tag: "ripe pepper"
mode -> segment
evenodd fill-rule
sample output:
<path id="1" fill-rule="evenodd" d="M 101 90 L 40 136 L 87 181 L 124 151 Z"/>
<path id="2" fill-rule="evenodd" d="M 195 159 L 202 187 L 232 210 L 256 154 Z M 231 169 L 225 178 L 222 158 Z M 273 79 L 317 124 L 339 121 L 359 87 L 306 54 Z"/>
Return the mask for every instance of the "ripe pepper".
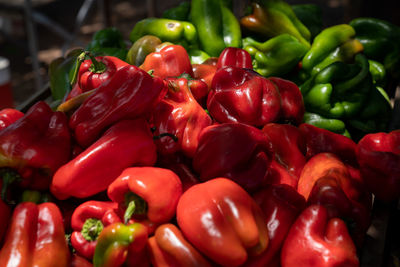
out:
<path id="1" fill-rule="evenodd" d="M 197 31 L 195 26 L 191 23 L 186 21 L 181 21 L 169 19 L 161 18 L 145 18 L 136 23 L 129 36 L 130 41 L 134 43 L 140 38 L 146 35 L 153 35 L 159 38 L 163 42 L 170 42 L 174 44 L 181 45 L 186 48 L 189 48 L 189 46 L 196 46 L 198 41 Z"/>
<path id="2" fill-rule="evenodd" d="M 108 185 L 117 178 L 124 169 L 132 165 L 141 166 L 150 166 L 154 164 L 157 158 L 156 149 L 149 126 L 144 118 L 133 120 L 124 120 L 117 123 L 110 127 L 98 140 L 72 160 L 58 169 L 53 178 L 51 186 L 51 192 L 59 199 L 65 199 L 71 196 L 81 198 L 88 197 L 107 189 Z"/>
<path id="3" fill-rule="evenodd" d="M 167 88 L 161 79 L 156 77 L 152 78 L 149 74 L 135 66 L 130 65 L 119 69 L 107 83 L 101 85 L 93 94 L 89 96 L 79 108 L 72 115 L 69 122 L 69 126 L 74 132 L 76 140 L 81 146 L 86 147 L 90 145 L 100 134 L 105 128 L 122 119 L 133 119 L 149 113 L 156 104 L 163 98 L 167 91 Z"/>
<path id="4" fill-rule="evenodd" d="M 41 190 L 48 188 L 51 178 L 58 168 L 69 160 L 71 148 L 71 138 L 68 127 L 67 119 L 66 115 L 61 112 L 53 112 L 47 103 L 40 101 L 31 107 L 22 118 L 0 131 L 0 176 L 3 180 L 3 190 L 6 190 L 8 184 L 12 182 L 13 178 L 21 178 L 18 184 L 23 187 Z"/>
<path id="5" fill-rule="evenodd" d="M 138 66 L 142 65 L 147 55 L 151 53 L 156 51 L 156 47 L 162 43 L 162 42 L 157 36 L 149 35 L 145 35 L 134 42 L 128 52 L 126 62 L 132 65 Z"/>
<path id="6" fill-rule="evenodd" d="M 203 267 L 209 267 L 213 266 L 186 240 L 179 228 L 172 224 L 163 224 L 158 227 L 155 232 L 155 235 L 149 238 L 147 246 L 149 251 L 151 262 L 154 267 L 194 266 Z"/>
<path id="7" fill-rule="evenodd" d="M 192 86 L 197 84 L 185 78 L 166 78 L 169 88 L 169 90 L 166 96 L 155 108 L 152 114 L 152 125 L 156 128 L 154 135 L 159 135 L 163 133 L 168 133 L 174 135 L 178 138 L 177 142 L 170 138 L 161 138 L 155 141 L 161 154 L 171 154 L 180 150 L 189 157 L 193 157 L 198 145 L 198 137 L 202 129 L 212 124 L 212 120 L 209 116 L 196 100 L 191 92 Z M 206 85 L 201 81 L 196 81 L 203 83 L 206 90 Z"/>
<path id="8" fill-rule="evenodd" d="M 151 53 L 145 58 L 144 63 L 139 67 L 147 72 L 152 71 L 152 75 L 159 77 L 163 79 L 169 77 L 175 77 L 179 76 L 184 73 L 189 74 L 192 78 L 193 73 L 189 57 L 184 47 L 180 45 L 168 45 L 164 47 L 159 51 Z"/>
<path id="9" fill-rule="evenodd" d="M 282 249 L 281 258 L 282 267 L 307 266 L 319 266 L 323 267 L 328 266 L 359 266 L 359 261 L 357 255 L 356 248 L 349 234 L 345 223 L 340 219 L 336 218 L 328 219 L 326 208 L 320 205 L 311 205 L 301 213 L 292 226 L 287 236 Z"/>
<path id="10" fill-rule="evenodd" d="M 121 223 L 113 223 L 104 228 L 99 237 L 97 243 L 93 260 L 93 267 L 117 267 L 121 266 L 126 262 L 132 266 L 149 266 L 148 260 L 143 258 L 142 255 L 145 251 L 144 251 L 148 237 L 147 230 L 145 226 L 139 223 L 134 223 L 129 225 L 125 225 Z M 132 265 L 136 263 L 138 265 Z"/>
<path id="11" fill-rule="evenodd" d="M 259 255 L 268 247 L 269 239 L 267 226 L 265 223 L 265 219 L 260 208 L 242 187 L 230 180 L 225 178 L 216 178 L 206 182 L 195 185 L 188 189 L 180 198 L 177 208 L 177 218 L 178 224 L 181 230 L 190 243 L 206 256 L 217 263 L 223 266 L 238 266 L 244 263 L 250 255 Z"/>
<path id="12" fill-rule="evenodd" d="M 252 14 L 241 18 L 240 23 L 244 28 L 251 32 L 253 32 L 268 38 L 274 37 L 278 35 L 286 33 L 292 35 L 308 48 L 310 47 L 310 32 L 298 19 L 289 4 L 280 0 L 266 0 L 262 2 L 262 5 L 253 2 L 252 8 L 253 8 Z"/>
<path id="13" fill-rule="evenodd" d="M 282 185 L 272 185 L 259 191 L 253 195 L 254 200 L 260 207 L 266 218 L 265 223 L 268 228 L 269 244 L 266 250 L 259 256 L 250 258 L 246 263 L 245 267 L 251 267 L 276 266 L 271 264 L 276 258 L 279 258 L 281 248 L 288 232 L 291 226 L 301 212 L 305 209 L 306 205 L 304 197 L 297 193 L 297 191 L 290 186 L 281 184 Z"/>
<path id="14" fill-rule="evenodd" d="M 8 108 L 0 110 L 0 130 L 4 129 L 5 128 L 24 116 L 24 113 L 16 109 L 11 108 Z"/>
<path id="15" fill-rule="evenodd" d="M 212 80 L 217 69 L 216 64 L 217 63 L 213 64 L 201 63 L 203 64 L 192 64 L 193 74 L 194 74 L 193 78 L 203 80 L 207 85 L 210 90 L 211 88 Z"/>
<path id="16" fill-rule="evenodd" d="M 88 261 L 84 258 L 77 255 L 78 254 L 73 254 L 71 258 L 71 261 L 69 267 L 93 267 L 92 263 Z"/>
<path id="17" fill-rule="evenodd" d="M 70 238 L 71 244 L 78 254 L 84 256 L 87 260 L 92 260 L 97 243 L 97 239 L 104 227 L 117 222 L 122 222 L 117 212 L 117 204 L 112 202 L 97 201 L 91 200 L 83 203 L 76 208 L 71 217 L 71 226 L 73 231 Z"/>
<path id="18" fill-rule="evenodd" d="M 400 170 L 399 166 L 400 158 L 400 152 L 399 148 L 400 142 L 400 130 L 396 130 L 388 133 L 382 133 L 369 134 L 363 137 L 357 144 L 356 152 L 357 160 L 360 166 L 363 181 L 376 198 L 386 202 L 395 201 L 400 195 L 400 181 L 399 177 Z"/>
<path id="19" fill-rule="evenodd" d="M 199 41 L 203 50 L 212 57 L 218 57 L 225 47 L 241 47 L 241 31 L 239 23 L 232 11 L 222 0 L 193 0 L 191 3 L 190 15 L 192 21 L 198 32 Z"/>
<path id="20" fill-rule="evenodd" d="M 67 267 L 69 262 L 69 251 L 65 239 L 65 235 L 63 227 L 62 218 L 60 211 L 56 205 L 52 203 L 45 203 L 38 205 L 31 202 L 25 202 L 18 205 L 14 210 L 4 244 L 0 252 L 0 266 L 44 266 L 53 267 L 51 266 Z"/>
<path id="21" fill-rule="evenodd" d="M 0 222 L 0 244 L 2 244 L 3 237 L 6 232 L 11 215 L 11 207 L 8 205 L 0 198 L 0 217 L 2 218 Z M 2 180 L 0 180 L 0 190 L 2 190 Z"/>
<path id="22" fill-rule="evenodd" d="M 156 167 L 132 167 L 124 170 L 119 177 L 114 180 L 110 185 L 107 192 L 109 198 L 118 204 L 119 208 L 124 211 L 124 219 L 127 223 L 133 215 L 144 217 L 157 224 L 166 223 L 175 215 L 176 206 L 182 193 L 182 184 L 178 176 L 170 170 Z"/>
<path id="23" fill-rule="evenodd" d="M 240 48 L 230 47 L 226 47 L 221 53 L 218 58 L 217 66 L 217 70 L 218 69 L 229 66 L 234 66 L 240 68 L 242 68 L 253 69 L 251 57 L 249 53 L 245 50 Z"/>
<path id="24" fill-rule="evenodd" d="M 230 179 L 242 186 L 247 190 L 252 191 L 258 189 L 260 185 L 268 183 L 267 179 L 269 166 L 272 158 L 272 154 L 268 138 L 262 131 L 254 127 L 245 124 L 237 123 L 225 123 L 204 128 L 199 137 L 199 145 L 193 160 L 193 167 L 200 175 L 201 181 L 206 181 L 218 177 L 225 177 Z"/>
<path id="25" fill-rule="evenodd" d="M 308 47 L 302 43 L 293 36 L 289 34 L 280 34 L 262 43 L 250 37 L 243 38 L 243 48 L 252 56 L 254 70 L 265 77 L 276 76 L 280 77 L 287 74 L 296 67 L 308 50 Z"/>
<path id="26" fill-rule="evenodd" d="M 277 121 L 280 115 L 281 107 L 281 100 L 279 92 L 275 84 L 251 70 L 231 66 L 217 70 L 212 81 L 212 88 L 208 96 L 207 103 L 207 108 L 211 115 L 216 121 L 221 123 L 226 122 L 237 122 L 244 123 L 255 126 L 262 126 L 270 122 Z"/>

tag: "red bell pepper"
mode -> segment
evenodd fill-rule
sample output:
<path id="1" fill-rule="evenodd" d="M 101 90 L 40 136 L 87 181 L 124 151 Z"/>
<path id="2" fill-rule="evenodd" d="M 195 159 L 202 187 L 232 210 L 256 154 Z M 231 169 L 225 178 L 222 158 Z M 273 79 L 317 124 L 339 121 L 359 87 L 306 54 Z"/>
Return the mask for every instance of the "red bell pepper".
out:
<path id="1" fill-rule="evenodd" d="M 118 204 L 121 210 L 125 211 L 124 219 L 127 223 L 131 217 L 135 215 L 148 218 L 151 222 L 158 223 L 166 223 L 175 215 L 177 203 L 182 193 L 182 185 L 178 176 L 170 170 L 156 167 L 132 167 L 124 170 L 121 174 L 108 188 L 107 192 L 110 199 Z"/>
<path id="2" fill-rule="evenodd" d="M 117 212 L 118 205 L 112 202 L 96 201 L 91 200 L 86 202 L 85 202 L 78 206 L 73 213 L 71 219 L 71 226 L 73 231 L 70 238 L 71 244 L 78 254 L 83 256 L 88 259 L 92 260 L 97 242 L 97 239 L 104 227 L 117 222 L 122 222 Z"/>
<path id="3" fill-rule="evenodd" d="M 359 266 L 359 262 L 356 251 L 356 248 L 349 234 L 345 223 L 339 218 L 328 219 L 326 208 L 320 205 L 312 205 L 302 212 L 292 226 L 284 242 L 281 254 L 281 263 L 282 267 L 313 266 L 325 267 L 344 266 Z"/>
<path id="4" fill-rule="evenodd" d="M 395 200 L 400 197 L 400 130 L 396 130 L 389 133 L 379 133 L 369 134 L 365 136 L 358 142 L 356 150 L 357 160 L 360 166 L 361 174 L 363 180 L 370 191 L 379 199 L 386 202 L 390 202 Z"/>
<path id="5" fill-rule="evenodd" d="M 154 267 L 173 267 L 186 266 L 209 267 L 213 266 L 186 240 L 186 239 L 178 228 L 172 224 L 163 224 L 158 227 L 155 232 L 155 235 L 149 238 L 147 246 L 149 251 L 151 262 Z"/>
<path id="6" fill-rule="evenodd" d="M 170 138 L 161 138 L 155 141 L 156 144 L 162 154 L 170 154 L 181 151 L 189 157 L 193 157 L 198 145 L 198 136 L 202 129 L 212 124 L 212 121 L 210 117 L 194 98 L 189 87 L 189 81 L 185 78 L 166 78 L 169 87 L 169 91 L 163 100 L 156 106 L 152 115 L 152 123 L 156 129 L 154 133 L 156 136 L 164 133 L 168 133 L 174 135 L 178 138 L 177 142 Z"/>
<path id="7" fill-rule="evenodd" d="M 267 79 L 271 81 L 275 84 L 279 91 L 281 100 L 281 116 L 280 120 L 283 121 L 290 122 L 296 125 L 300 125 L 302 123 L 305 111 L 305 108 L 302 95 L 300 90 L 298 86 L 294 83 L 288 80 L 280 78 L 275 77 L 271 77 Z"/>
<path id="8" fill-rule="evenodd" d="M 67 267 L 69 264 L 69 251 L 65 239 L 65 235 L 62 222 L 62 217 L 60 212 L 56 205 L 52 203 L 45 203 L 38 205 L 31 202 L 23 202 L 16 207 L 13 213 L 9 228 L 6 237 L 4 244 L 0 252 L 0 266 L 27 266 Z"/>
<path id="9" fill-rule="evenodd" d="M 202 107 L 206 108 L 207 103 L 207 99 L 209 92 L 211 89 L 212 80 L 217 69 L 216 65 L 210 64 L 206 64 L 202 63 L 204 64 L 192 64 L 193 73 L 195 81 L 201 80 L 206 85 L 206 89 L 203 84 L 194 86 L 191 89 L 193 95 L 198 102 Z"/>
<path id="10" fill-rule="evenodd" d="M 246 50 L 240 48 L 230 47 L 226 47 L 221 53 L 218 58 L 217 67 L 217 69 L 224 68 L 222 67 L 232 66 L 236 67 L 241 68 L 253 69 L 251 56 L 250 55 Z"/>
<path id="11" fill-rule="evenodd" d="M 121 173 L 126 168 L 133 165 L 140 166 L 152 166 L 156 161 L 157 156 L 156 149 L 149 126 L 144 118 L 134 120 L 124 120 L 117 123 L 110 127 L 98 140 L 72 160 L 58 169 L 53 178 L 51 185 L 51 192 L 59 199 L 65 199 L 71 196 L 81 198 L 88 197 L 107 189 L 108 185 L 116 179 Z"/>
<path id="12" fill-rule="evenodd" d="M 24 113 L 16 109 L 11 108 L 8 108 L 0 110 L 0 130 L 4 129 L 5 128 L 10 125 L 24 116 Z"/>
<path id="13" fill-rule="evenodd" d="M 73 254 L 71 258 L 71 261 L 69 267 L 91 267 L 93 266 L 91 262 L 87 261 L 86 259 L 75 254 Z"/>
<path id="14" fill-rule="evenodd" d="M 147 55 L 144 62 L 140 67 L 142 69 L 148 72 L 151 71 L 153 75 L 159 77 L 163 79 L 169 77 L 177 77 L 184 73 L 188 74 L 193 78 L 193 73 L 191 65 L 189 56 L 187 52 L 183 46 L 179 45 L 168 45 L 163 47 L 160 51 L 151 53 Z"/>
<path id="15" fill-rule="evenodd" d="M 261 130 L 249 125 L 238 123 L 227 123 L 223 124 L 209 126 L 202 131 L 199 137 L 199 145 L 193 160 L 193 167 L 200 175 L 201 181 L 206 181 L 218 177 L 225 177 L 234 181 L 249 191 L 253 191 L 259 188 L 260 186 L 268 183 L 267 177 L 272 155 L 268 138 Z"/>
<path id="16" fill-rule="evenodd" d="M 128 266 L 136 266 L 140 267 L 145 266 L 149 266 L 149 260 L 143 257 L 143 253 L 145 253 L 145 247 L 147 242 L 148 236 L 146 227 L 139 223 L 135 223 L 127 225 L 120 223 L 109 224 L 106 228 L 105 227 L 98 238 L 98 240 L 93 260 L 93 267 L 117 267 L 121 266 L 126 262 L 128 262 Z"/>
<path id="17" fill-rule="evenodd" d="M 251 70 L 231 66 L 217 70 L 212 81 L 212 87 L 207 100 L 207 108 L 213 118 L 220 123 L 227 122 L 237 122 L 244 123 L 255 126 L 263 126 L 268 123 L 277 121 L 279 119 L 281 110 L 281 99 L 278 89 L 273 82 L 259 75 L 255 72 Z"/>
<path id="18" fill-rule="evenodd" d="M 134 66 L 130 65 L 119 69 L 107 83 L 103 83 L 94 93 L 87 98 L 84 102 L 73 114 L 70 119 L 69 124 L 75 135 L 76 139 L 81 146 L 86 147 L 90 145 L 100 134 L 107 127 L 123 119 L 132 119 L 140 117 L 149 113 L 159 101 L 163 98 L 167 91 L 167 88 L 161 79 L 157 78 L 153 78 L 146 72 Z"/>
<path id="19" fill-rule="evenodd" d="M 237 184 L 230 180 L 225 178 L 216 178 L 206 182 L 195 185 L 188 189 L 180 198 L 177 208 L 177 221 L 180 228 L 184 235 L 192 245 L 206 256 L 217 263 L 223 266 L 239 266 L 246 262 L 250 255 L 259 255 L 267 248 L 269 242 L 267 225 L 265 223 L 265 219 L 260 208 L 246 191 Z"/>
<path id="20" fill-rule="evenodd" d="M 50 183 L 52 176 L 58 168 L 69 160 L 71 151 L 71 138 L 68 127 L 66 115 L 61 112 L 53 112 L 47 103 L 41 101 L 32 106 L 22 118 L 0 131 L 0 176 L 3 180 L 3 190 L 5 190 L 10 182 L 16 177 L 22 178 L 19 182 L 20 186 L 40 190 L 47 189 Z"/>
<path id="21" fill-rule="evenodd" d="M 246 263 L 245 267 L 249 267 L 280 266 L 278 265 L 273 265 L 276 258 L 279 258 L 281 248 L 288 232 L 291 226 L 298 216 L 306 207 L 306 202 L 303 196 L 300 195 L 296 190 L 289 186 L 283 184 L 281 185 L 272 185 L 259 191 L 253 195 L 254 200 L 260 207 L 266 218 L 265 222 L 268 228 L 269 244 L 266 250 L 259 256 L 250 258 Z"/>

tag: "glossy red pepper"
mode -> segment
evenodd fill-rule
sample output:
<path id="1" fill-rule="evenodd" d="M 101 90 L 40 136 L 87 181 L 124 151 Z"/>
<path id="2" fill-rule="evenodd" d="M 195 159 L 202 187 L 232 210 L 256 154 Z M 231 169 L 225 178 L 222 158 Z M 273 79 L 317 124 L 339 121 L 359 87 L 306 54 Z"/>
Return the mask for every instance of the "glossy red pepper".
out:
<path id="1" fill-rule="evenodd" d="M 168 222 L 175 214 L 178 201 L 182 193 L 182 185 L 178 176 L 170 170 L 156 167 L 132 167 L 124 170 L 121 174 L 108 188 L 107 192 L 110 199 L 118 204 L 120 209 L 124 211 L 124 219 L 127 223 L 132 216 L 140 216 L 148 219 L 152 222 L 159 224 Z"/>
<path id="2" fill-rule="evenodd" d="M 22 118 L 0 131 L 0 176 L 3 180 L 3 189 L 4 191 L 14 178 L 22 179 L 17 183 L 23 187 L 28 187 L 34 189 L 47 189 L 50 183 L 52 176 L 60 166 L 67 162 L 70 158 L 71 148 L 71 138 L 68 127 L 66 115 L 61 112 L 53 112 L 47 103 L 41 101 L 32 106 Z"/>
<path id="3" fill-rule="evenodd" d="M 168 45 L 163 47 L 160 51 L 151 53 L 147 55 L 144 62 L 140 67 L 141 68 L 146 71 L 152 71 L 152 74 L 163 79 L 169 77 L 177 77 L 184 73 L 188 74 L 193 78 L 193 73 L 191 65 L 189 56 L 187 52 L 183 46 L 179 45 Z"/>
<path id="4" fill-rule="evenodd" d="M 217 70 L 212 81 L 212 87 L 207 100 L 207 108 L 211 115 L 216 121 L 221 123 L 232 122 L 237 122 L 244 123 L 255 126 L 263 126 L 268 123 L 277 121 L 279 119 L 281 110 L 281 98 L 277 87 L 269 80 L 259 75 L 255 72 L 251 70 L 231 66 Z"/>
<path id="5" fill-rule="evenodd" d="M 177 221 L 180 228 L 184 235 L 193 246 L 210 259 L 223 266 L 239 266 L 246 262 L 250 255 L 260 255 L 268 246 L 269 242 L 268 231 L 264 216 L 260 208 L 243 188 L 231 180 L 224 178 L 216 178 L 209 181 L 195 185 L 188 189 L 180 198 L 177 208 Z"/>
<path id="6" fill-rule="evenodd" d="M 0 110 L 0 130 L 4 129 L 5 128 L 24 116 L 24 113 L 16 109 L 11 108 L 8 108 Z"/>
<path id="7" fill-rule="evenodd" d="M 227 123 L 223 124 L 209 126 L 202 131 L 199 137 L 199 145 L 193 160 L 193 167 L 200 175 L 201 181 L 206 181 L 218 177 L 225 177 L 234 181 L 249 191 L 253 191 L 257 189 L 262 185 L 267 184 L 268 171 L 272 157 L 268 138 L 261 130 L 249 125 L 238 123 Z"/>
<path id="8" fill-rule="evenodd" d="M 325 207 L 320 205 L 312 205 L 302 212 L 292 226 L 284 242 L 281 254 L 281 263 L 282 267 L 313 266 L 325 267 L 344 266 L 352 267 L 353 266 L 359 266 L 359 261 L 357 255 L 356 248 L 348 232 L 346 225 L 342 220 L 337 218 L 329 219 Z"/>
<path id="9" fill-rule="evenodd" d="M 191 90 L 193 95 L 198 102 L 202 107 L 206 108 L 207 103 L 207 99 L 209 92 L 211 89 L 212 80 L 217 69 L 216 65 L 210 64 L 206 64 L 202 63 L 204 64 L 192 64 L 193 73 L 195 81 L 200 80 L 206 84 L 206 88 L 205 88 L 202 83 L 201 86 L 197 85 L 192 87 Z"/>
<path id="10" fill-rule="evenodd" d="M 236 67 L 241 68 L 253 69 L 251 56 L 250 55 L 246 50 L 240 48 L 230 47 L 226 47 L 221 53 L 218 58 L 217 67 L 217 69 L 224 68 L 222 67 L 232 66 Z"/>
<path id="11" fill-rule="evenodd" d="M 209 267 L 213 266 L 186 240 L 186 239 L 178 228 L 172 224 L 163 224 L 158 227 L 155 232 L 155 235 L 149 238 L 147 246 L 149 251 L 151 262 L 154 267 L 173 267 L 186 266 Z"/>
<path id="12" fill-rule="evenodd" d="M 146 72 L 134 66 L 130 65 L 119 69 L 107 83 L 103 83 L 93 94 L 89 96 L 77 110 L 73 114 L 70 119 L 69 124 L 74 133 L 76 140 L 81 146 L 86 147 L 93 143 L 106 128 L 123 119 L 134 119 L 148 114 L 154 107 L 166 94 L 167 88 L 161 79 L 157 77 L 153 78 Z"/>
<path id="13" fill-rule="evenodd" d="M 92 260 L 97 243 L 97 239 L 104 227 L 117 222 L 122 222 L 117 212 L 118 205 L 116 203 L 90 200 L 79 205 L 72 214 L 71 221 L 72 232 L 70 240 L 72 246 L 78 254 L 84 256 L 87 260 Z"/>
<path id="14" fill-rule="evenodd" d="M 156 162 L 157 154 L 150 127 L 144 118 L 133 120 L 124 120 L 117 123 L 110 127 L 98 140 L 72 160 L 58 169 L 53 178 L 51 185 L 51 192 L 59 199 L 65 199 L 71 196 L 81 198 L 88 197 L 107 189 L 108 185 L 116 179 L 121 173 L 126 168 L 133 165 L 140 166 L 151 166 Z"/>
<path id="15" fill-rule="evenodd" d="M 276 258 L 279 258 L 281 248 L 288 232 L 293 223 L 297 217 L 306 207 L 306 202 L 303 196 L 302 196 L 294 189 L 290 186 L 282 184 L 280 185 L 272 185 L 259 191 L 253 195 L 254 200 L 260 207 L 266 218 L 265 222 L 268 228 L 269 244 L 266 250 L 260 255 L 255 257 L 251 257 L 245 264 L 246 267 L 280 266 L 275 264 Z"/>
<path id="16" fill-rule="evenodd" d="M 169 87 L 169 91 L 165 97 L 155 108 L 152 114 L 152 123 L 156 129 L 154 133 L 157 136 L 163 133 L 168 133 L 177 137 L 177 141 L 165 136 L 155 141 L 161 154 L 170 154 L 181 151 L 189 157 L 193 157 L 198 145 L 198 137 L 202 129 L 212 124 L 212 121 L 210 117 L 194 98 L 189 87 L 189 81 L 185 78 L 166 78 Z"/>
<path id="17" fill-rule="evenodd" d="M 386 202 L 390 202 L 395 200 L 400 197 L 400 130 L 396 130 L 389 133 L 379 133 L 369 134 L 365 136 L 358 142 L 356 152 L 358 162 L 360 166 L 361 176 L 369 190 L 379 199 Z"/>
<path id="18" fill-rule="evenodd" d="M 0 266 L 11 266 L 26 267 L 30 266 L 65 267 L 69 266 L 69 252 L 65 238 L 65 233 L 63 227 L 61 213 L 55 204 L 51 203 L 45 203 L 38 205 L 31 202 L 25 202 L 18 205 L 14 210 L 4 244 L 0 252 Z"/>
<path id="19" fill-rule="evenodd" d="M 87 261 L 86 259 L 75 254 L 73 254 L 71 258 L 71 261 L 69 267 L 91 267 L 93 266 L 91 262 Z"/>

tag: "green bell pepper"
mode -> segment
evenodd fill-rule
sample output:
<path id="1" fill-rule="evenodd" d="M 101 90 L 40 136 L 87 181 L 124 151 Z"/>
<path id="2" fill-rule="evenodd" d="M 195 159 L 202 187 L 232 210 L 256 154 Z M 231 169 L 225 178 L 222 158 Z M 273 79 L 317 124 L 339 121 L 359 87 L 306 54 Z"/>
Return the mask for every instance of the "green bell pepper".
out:
<path id="1" fill-rule="evenodd" d="M 308 50 L 308 47 L 299 41 L 294 36 L 287 34 L 281 34 L 263 43 L 258 42 L 252 38 L 248 37 L 243 39 L 243 47 L 253 57 L 253 69 L 260 74 L 266 77 L 273 76 L 283 76 L 292 70 L 299 62 Z"/>
<path id="2" fill-rule="evenodd" d="M 184 1 L 185 2 L 181 2 L 178 6 L 168 9 L 163 12 L 162 17 L 163 18 L 181 21 L 187 21 L 189 20 L 190 6 L 190 2 Z"/>
<path id="3" fill-rule="evenodd" d="M 192 48 L 187 51 L 190 59 L 191 64 L 201 64 L 209 58 L 211 57 L 205 52 L 199 49 L 193 48 Z"/>
<path id="4" fill-rule="evenodd" d="M 311 36 L 311 40 L 322 31 L 323 27 L 322 13 L 322 9 L 318 5 L 314 4 L 297 4 L 295 5 L 291 5 L 292 8 L 295 14 L 300 21 L 307 27 L 310 32 Z"/>
<path id="5" fill-rule="evenodd" d="M 313 125 L 317 127 L 325 129 L 348 137 L 351 138 L 351 136 L 349 132 L 346 128 L 346 124 L 342 120 L 329 118 L 324 117 L 316 113 L 306 112 L 305 113 L 303 118 L 303 122 L 306 123 Z"/>
<path id="6" fill-rule="evenodd" d="M 97 31 L 93 36 L 92 41 L 87 45 L 86 49 L 96 56 L 103 56 L 105 55 L 110 56 L 114 56 L 120 58 L 121 60 L 125 60 L 127 53 L 126 45 L 121 32 L 115 28 L 111 27 L 113 28 L 108 28 Z"/>

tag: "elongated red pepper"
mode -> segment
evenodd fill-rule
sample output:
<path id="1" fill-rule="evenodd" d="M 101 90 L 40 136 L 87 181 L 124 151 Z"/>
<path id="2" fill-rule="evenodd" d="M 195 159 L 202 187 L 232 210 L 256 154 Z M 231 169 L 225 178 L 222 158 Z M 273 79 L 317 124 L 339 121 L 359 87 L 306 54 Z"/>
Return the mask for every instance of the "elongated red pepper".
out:
<path id="1" fill-rule="evenodd" d="M 145 247 L 147 242 L 148 236 L 146 227 L 139 223 L 135 223 L 127 225 L 120 223 L 109 224 L 106 228 L 105 227 L 99 236 L 93 260 L 94 267 L 117 267 L 121 266 L 126 262 L 137 264 L 127 266 L 149 266 L 149 260 L 142 258 L 143 253 L 145 253 Z"/>
<path id="2" fill-rule="evenodd" d="M 233 122 L 237 122 L 244 123 L 255 126 L 263 126 L 268 123 L 278 121 L 281 109 L 281 100 L 279 92 L 276 86 L 269 80 L 259 75 L 255 72 L 251 70 L 231 66 L 217 70 L 212 81 L 212 87 L 207 100 L 207 108 L 213 118 L 220 123 Z"/>
<path id="3" fill-rule="evenodd" d="M 189 81 L 185 78 L 168 78 L 166 80 L 169 85 L 169 90 L 165 98 L 156 106 L 152 115 L 152 122 L 155 128 L 155 135 L 159 135 L 163 133 L 168 133 L 174 135 L 178 138 L 177 142 L 171 138 L 164 137 L 156 140 L 156 144 L 162 154 L 171 154 L 178 151 L 181 151 L 189 157 L 193 157 L 198 145 L 198 137 L 202 129 L 212 124 L 212 121 L 210 117 L 194 98 L 189 87 Z"/>
<path id="4" fill-rule="evenodd" d="M 226 47 L 221 53 L 218 58 L 217 67 L 217 69 L 224 68 L 222 67 L 232 66 L 236 67 L 241 68 L 253 69 L 251 56 L 250 55 L 246 50 L 240 48 L 230 47 Z"/>
<path id="5" fill-rule="evenodd" d="M 389 133 L 381 133 L 369 134 L 365 136 L 358 142 L 356 152 L 358 162 L 360 166 L 361 174 L 363 180 L 370 191 L 379 199 L 386 202 L 390 202 L 396 200 L 400 195 L 400 130 L 396 130 Z"/>
<path id="6" fill-rule="evenodd" d="M 195 185 L 188 189 L 180 198 L 177 209 L 177 219 L 180 229 L 191 244 L 206 256 L 217 263 L 223 266 L 238 266 L 244 263 L 250 255 L 259 255 L 267 248 L 269 242 L 267 225 L 265 223 L 265 219 L 260 208 L 246 191 L 237 184 L 230 180 L 225 178 L 216 178 L 206 182 Z"/>
<path id="7" fill-rule="evenodd" d="M 259 191 L 253 195 L 254 200 L 260 207 L 266 218 L 265 222 L 268 228 L 269 244 L 266 250 L 260 255 L 249 259 L 246 263 L 245 267 L 249 267 L 280 266 L 278 265 L 273 265 L 276 258 L 279 258 L 281 248 L 288 232 L 289 232 L 290 228 L 297 217 L 306 207 L 306 200 L 294 189 L 287 185 L 282 184 L 280 185 L 272 185 Z"/>
<path id="8" fill-rule="evenodd" d="M 18 205 L 14 210 L 4 244 L 0 252 L 0 266 L 11 266 L 26 267 L 30 266 L 67 267 L 69 264 L 69 251 L 65 239 L 65 235 L 62 222 L 62 217 L 60 212 L 56 205 L 52 203 L 45 203 L 38 205 L 31 202 L 25 202 Z"/>
<path id="9" fill-rule="evenodd" d="M 122 222 L 117 212 L 118 205 L 112 202 L 96 201 L 91 200 L 83 203 L 76 208 L 71 217 L 71 226 L 73 231 L 70 238 L 71 244 L 78 254 L 83 256 L 88 259 L 92 260 L 97 243 L 97 239 L 104 227 L 117 222 Z"/>
<path id="10" fill-rule="evenodd" d="M 154 267 L 171 267 L 186 266 L 209 267 L 213 266 L 186 240 L 186 239 L 178 228 L 172 224 L 163 224 L 158 227 L 155 232 L 155 235 L 149 238 L 147 246 L 148 246 L 151 262 Z"/>
<path id="11" fill-rule="evenodd" d="M 359 262 L 356 251 L 356 248 L 349 234 L 345 223 L 339 218 L 328 219 L 326 208 L 320 205 L 312 205 L 302 212 L 292 226 L 285 240 L 281 254 L 281 261 L 282 267 L 313 266 L 329 267 L 340 266 L 359 266 Z"/>
<path id="12" fill-rule="evenodd" d="M 8 108 L 0 110 L 0 130 L 4 129 L 5 128 L 24 116 L 24 113 L 16 109 L 11 108 Z"/>
<path id="13" fill-rule="evenodd" d="M 107 127 L 123 119 L 132 119 L 140 117 L 149 113 L 154 107 L 166 94 L 167 88 L 161 79 L 157 77 L 153 78 L 146 72 L 134 66 L 130 65 L 119 69 L 107 83 L 103 83 L 93 94 L 88 97 L 85 101 L 73 114 L 70 119 L 69 124 L 75 135 L 76 139 L 81 146 L 86 147 L 90 145 L 100 134 Z"/>
<path id="14" fill-rule="evenodd" d="M 72 160 L 58 169 L 53 178 L 51 185 L 51 192 L 59 199 L 65 199 L 71 196 L 81 198 L 88 197 L 107 189 L 108 185 L 116 179 L 121 173 L 126 168 L 133 165 L 140 166 L 151 166 L 156 162 L 157 154 L 150 127 L 144 118 L 133 120 L 124 120 L 117 123 L 108 129 L 98 140 Z"/>
<path id="15" fill-rule="evenodd" d="M 182 193 L 182 185 L 178 176 L 170 170 L 156 167 L 132 167 L 124 170 L 121 174 L 108 188 L 107 192 L 110 199 L 118 204 L 121 209 L 125 212 L 124 219 L 127 223 L 132 216 L 137 215 L 148 218 L 151 222 L 158 223 L 166 223 L 175 215 L 177 203 Z"/>
<path id="16" fill-rule="evenodd" d="M 71 149 L 71 139 L 68 127 L 66 115 L 61 112 L 53 112 L 47 103 L 41 101 L 32 106 L 22 118 L 0 131 L 0 176 L 3 180 L 3 190 L 6 190 L 7 186 L 11 181 L 8 180 L 17 177 L 22 178 L 19 182 L 19 186 L 35 189 L 47 189 L 50 183 L 52 176 L 58 168 L 69 160 Z"/>
<path id="17" fill-rule="evenodd" d="M 234 181 L 249 191 L 253 191 L 268 183 L 268 171 L 272 157 L 272 153 L 270 150 L 268 137 L 260 130 L 252 126 L 239 123 L 227 123 L 223 124 L 209 126 L 202 131 L 199 137 L 199 145 L 193 160 L 193 167 L 200 175 L 201 181 L 206 181 L 218 177 L 225 177 Z"/>
<path id="18" fill-rule="evenodd" d="M 168 45 L 164 47 L 159 51 L 151 53 L 147 55 L 144 62 L 144 63 L 139 67 L 146 71 L 152 71 L 152 74 L 163 79 L 169 77 L 177 77 L 184 73 L 188 74 L 193 78 L 193 73 L 189 57 L 187 52 L 183 46 L 179 45 Z"/>

